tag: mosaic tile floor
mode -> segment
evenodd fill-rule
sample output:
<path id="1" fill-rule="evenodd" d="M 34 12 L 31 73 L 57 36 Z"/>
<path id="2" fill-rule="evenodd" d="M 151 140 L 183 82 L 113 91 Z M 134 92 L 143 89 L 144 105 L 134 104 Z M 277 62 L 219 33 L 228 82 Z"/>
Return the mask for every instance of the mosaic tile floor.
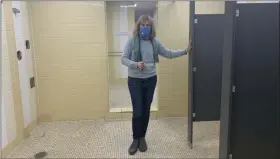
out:
<path id="1" fill-rule="evenodd" d="M 125 83 L 121 84 L 110 84 L 109 89 L 109 95 L 110 101 L 109 99 L 110 108 L 118 108 L 131 107 L 131 100 L 130 95 L 127 86 L 127 84 Z M 155 91 L 154 97 L 152 105 L 157 105 L 157 91 Z"/>
<path id="2" fill-rule="evenodd" d="M 41 151 L 45 151 L 49 154 L 45 158 L 217 158 L 218 154 L 218 146 L 219 122 L 203 122 L 194 124 L 194 147 L 192 150 L 188 148 L 187 141 L 187 118 L 162 118 L 164 119 L 152 120 L 151 119 L 147 140 L 149 148 L 147 152 L 143 153 L 138 152 L 133 156 L 129 156 L 127 152 L 128 147 L 131 141 L 131 122 L 127 121 L 105 122 L 107 121 L 75 121 L 63 122 L 43 123 L 37 126 L 29 138 L 17 147 L 9 157 L 12 158 L 33 158 L 34 154 Z"/>

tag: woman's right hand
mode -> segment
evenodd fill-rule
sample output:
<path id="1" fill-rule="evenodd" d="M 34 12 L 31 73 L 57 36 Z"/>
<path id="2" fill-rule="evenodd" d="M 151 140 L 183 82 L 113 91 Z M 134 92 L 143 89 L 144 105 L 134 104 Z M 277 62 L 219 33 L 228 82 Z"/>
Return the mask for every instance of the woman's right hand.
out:
<path id="1" fill-rule="evenodd" d="M 140 61 L 142 62 L 137 62 L 137 67 L 142 70 L 144 69 L 144 62 Z"/>

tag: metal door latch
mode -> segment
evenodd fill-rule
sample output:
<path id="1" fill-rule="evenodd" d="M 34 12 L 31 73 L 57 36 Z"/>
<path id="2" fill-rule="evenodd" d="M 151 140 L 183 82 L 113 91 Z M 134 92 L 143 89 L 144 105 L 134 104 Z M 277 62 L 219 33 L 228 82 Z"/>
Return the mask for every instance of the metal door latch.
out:
<path id="1" fill-rule="evenodd" d="M 236 17 L 239 17 L 240 11 L 238 10 L 236 10 Z"/>

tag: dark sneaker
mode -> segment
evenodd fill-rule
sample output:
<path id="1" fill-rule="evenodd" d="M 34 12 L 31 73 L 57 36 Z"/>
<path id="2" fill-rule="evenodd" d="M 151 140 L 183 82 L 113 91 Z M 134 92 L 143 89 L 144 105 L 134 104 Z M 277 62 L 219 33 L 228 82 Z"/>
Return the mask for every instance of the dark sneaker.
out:
<path id="1" fill-rule="evenodd" d="M 140 152 L 144 152 L 147 151 L 148 147 L 147 149 L 147 144 L 145 138 L 141 138 L 139 141 L 139 145 L 138 148 Z"/>
<path id="2" fill-rule="evenodd" d="M 128 151 L 130 155 L 134 155 L 137 151 L 139 144 L 139 140 L 134 140 L 130 146 Z"/>

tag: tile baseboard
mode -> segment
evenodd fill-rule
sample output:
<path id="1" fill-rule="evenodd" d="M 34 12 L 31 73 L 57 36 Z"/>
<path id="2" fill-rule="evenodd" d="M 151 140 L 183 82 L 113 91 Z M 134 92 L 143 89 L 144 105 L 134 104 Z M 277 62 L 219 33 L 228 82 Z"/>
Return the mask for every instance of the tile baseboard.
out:
<path id="1" fill-rule="evenodd" d="M 118 108 L 110 108 L 109 112 L 111 113 L 115 113 L 126 112 L 124 113 L 128 112 L 132 112 L 132 107 L 130 106 L 126 106 L 128 107 Z M 151 108 L 151 112 L 155 112 L 159 110 L 158 109 L 156 105 L 152 105 Z"/>

